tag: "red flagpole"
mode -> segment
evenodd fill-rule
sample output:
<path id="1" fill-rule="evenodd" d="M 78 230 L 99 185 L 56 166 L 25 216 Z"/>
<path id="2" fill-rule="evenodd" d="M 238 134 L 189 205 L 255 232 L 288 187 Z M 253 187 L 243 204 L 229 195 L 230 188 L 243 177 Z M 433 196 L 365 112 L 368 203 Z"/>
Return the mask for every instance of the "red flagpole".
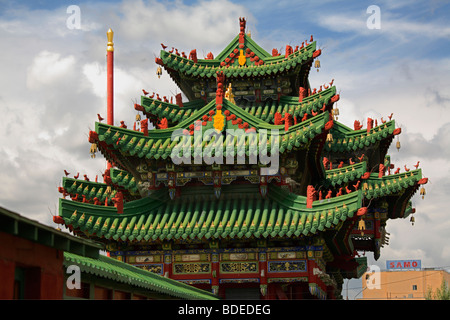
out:
<path id="1" fill-rule="evenodd" d="M 113 89 L 113 79 L 114 55 L 114 51 L 113 36 L 114 34 L 111 28 L 107 31 L 108 44 L 107 42 L 107 125 L 114 125 L 114 116 Z M 112 167 L 112 165 L 108 160 L 108 169 Z"/>

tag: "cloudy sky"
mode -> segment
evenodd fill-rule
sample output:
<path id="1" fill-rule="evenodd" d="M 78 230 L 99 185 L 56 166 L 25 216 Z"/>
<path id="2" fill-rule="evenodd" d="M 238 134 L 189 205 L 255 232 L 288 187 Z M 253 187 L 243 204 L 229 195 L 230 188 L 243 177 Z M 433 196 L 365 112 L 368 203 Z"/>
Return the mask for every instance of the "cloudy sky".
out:
<path id="1" fill-rule="evenodd" d="M 238 17 L 245 17 L 253 39 L 269 52 L 274 48 L 284 49 L 287 44 L 294 46 L 300 44 L 312 34 L 322 50 L 320 72 L 312 71 L 309 81 L 315 88 L 334 79 L 341 98 L 338 104 L 341 116 L 339 120 L 351 127 L 355 119 L 365 122 L 368 116 L 379 120 L 393 112 L 397 125 L 402 127 L 400 152 L 393 145 L 389 152 L 395 165 L 412 167 L 419 159 L 424 175 L 429 178 L 425 200 L 417 194 L 412 201 L 417 210 L 414 227 L 406 219 L 389 221 L 386 230 L 391 233 L 389 246 L 382 249 L 381 258 L 376 262 L 369 253 L 369 263 L 385 268 L 385 261 L 395 259 L 421 259 L 424 267 L 450 266 L 450 223 L 447 197 L 450 191 L 450 1 L 356 1 L 351 3 L 340 1 L 231 0 L 189 1 L 124 0 L 118 1 L 12 1 L 0 0 L 0 118 L 0 205 L 48 225 L 52 225 L 52 215 L 56 214 L 59 195 L 57 188 L 61 183 L 64 168 L 72 174 L 87 174 L 92 180 L 104 171 L 106 164 L 102 158 L 90 159 L 88 133 L 94 126 L 97 112 L 106 116 L 106 32 L 110 27 L 114 30 L 115 56 L 115 124 L 122 120 L 131 125 L 136 114 L 132 101 L 140 99 L 141 89 L 171 97 L 180 91 L 166 74 L 158 80 L 154 60 L 161 48 L 160 43 L 188 52 L 195 48 L 201 58 L 210 52 L 216 55 L 239 33 Z M 359 280 L 348 285 L 356 293 L 361 286 Z M 369 8 L 372 4 L 379 8 L 379 16 Z M 74 20 L 77 11 L 80 19 Z"/>

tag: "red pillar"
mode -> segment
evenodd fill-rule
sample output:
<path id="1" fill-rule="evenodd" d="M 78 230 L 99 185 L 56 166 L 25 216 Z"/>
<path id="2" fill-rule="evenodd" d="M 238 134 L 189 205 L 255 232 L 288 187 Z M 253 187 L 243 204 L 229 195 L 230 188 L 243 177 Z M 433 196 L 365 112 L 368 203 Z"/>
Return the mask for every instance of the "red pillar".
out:
<path id="1" fill-rule="evenodd" d="M 264 288 L 265 290 L 265 295 L 261 295 L 262 300 L 268 300 L 269 298 L 268 286 L 267 275 L 267 254 L 265 251 L 264 253 L 260 253 L 259 267 L 260 273 L 260 289 Z"/>
<path id="2" fill-rule="evenodd" d="M 211 288 L 213 289 L 213 293 L 220 295 L 221 292 L 219 284 L 220 274 L 219 255 L 218 253 L 213 253 L 211 254 L 212 258 L 212 262 L 211 267 L 212 267 L 211 278 Z"/>
<path id="3" fill-rule="evenodd" d="M 164 257 L 163 276 L 170 278 L 172 278 L 173 273 L 172 254 L 168 253 L 166 253 L 165 252 Z"/>

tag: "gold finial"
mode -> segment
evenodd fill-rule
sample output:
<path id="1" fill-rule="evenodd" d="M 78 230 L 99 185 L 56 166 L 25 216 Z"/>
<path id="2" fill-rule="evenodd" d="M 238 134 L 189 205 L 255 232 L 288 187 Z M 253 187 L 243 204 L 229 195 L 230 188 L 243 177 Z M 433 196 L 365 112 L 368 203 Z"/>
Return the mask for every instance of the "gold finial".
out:
<path id="1" fill-rule="evenodd" d="M 107 51 L 114 51 L 114 47 L 113 38 L 114 33 L 110 27 L 109 30 L 107 32 L 107 37 L 108 41 L 107 46 Z"/>

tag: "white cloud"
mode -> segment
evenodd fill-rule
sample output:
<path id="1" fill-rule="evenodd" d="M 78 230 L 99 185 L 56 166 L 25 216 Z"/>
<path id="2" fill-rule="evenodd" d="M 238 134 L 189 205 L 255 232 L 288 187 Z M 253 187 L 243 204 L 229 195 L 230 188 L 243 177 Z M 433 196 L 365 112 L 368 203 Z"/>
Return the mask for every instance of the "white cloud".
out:
<path id="1" fill-rule="evenodd" d="M 358 11 L 352 11 L 341 14 L 334 12 L 323 12 L 319 13 L 318 23 L 322 26 L 334 32 L 348 32 L 366 36 L 376 36 L 383 35 L 388 36 L 391 40 L 400 41 L 410 41 L 412 37 L 426 39 L 426 41 L 438 39 L 449 39 L 450 35 L 450 26 L 443 26 L 441 22 L 429 21 L 426 22 L 414 20 L 409 20 L 401 15 L 393 13 L 392 10 L 398 8 L 390 6 L 382 6 L 380 8 L 380 29 L 368 29 L 367 22 L 372 14 L 366 12 L 365 8 L 361 6 Z"/>
<path id="2" fill-rule="evenodd" d="M 189 6 L 180 1 L 176 1 L 172 4 L 158 2 L 153 0 L 145 3 L 141 0 L 132 1 L 124 1 L 120 9 L 122 17 L 118 26 L 120 33 L 126 37 L 140 42 L 144 41 L 167 42 L 166 45 L 176 45 L 180 51 L 190 50 L 192 45 L 203 47 L 213 48 L 223 44 L 224 39 L 232 39 L 239 31 L 238 16 L 250 16 L 248 10 L 241 6 L 225 0 L 213 1 L 199 1 Z"/>
<path id="3" fill-rule="evenodd" d="M 86 64 L 82 67 L 82 71 L 88 82 L 88 86 L 92 91 L 95 95 L 103 99 L 107 98 L 106 97 L 106 67 L 102 66 L 97 62 L 95 62 Z"/>
<path id="4" fill-rule="evenodd" d="M 34 59 L 28 71 L 27 80 L 27 87 L 30 89 L 38 89 L 44 86 L 50 86 L 64 79 L 67 75 L 72 73 L 75 66 L 75 58 L 71 56 L 61 58 L 60 54 L 46 51 L 42 51 Z"/>

